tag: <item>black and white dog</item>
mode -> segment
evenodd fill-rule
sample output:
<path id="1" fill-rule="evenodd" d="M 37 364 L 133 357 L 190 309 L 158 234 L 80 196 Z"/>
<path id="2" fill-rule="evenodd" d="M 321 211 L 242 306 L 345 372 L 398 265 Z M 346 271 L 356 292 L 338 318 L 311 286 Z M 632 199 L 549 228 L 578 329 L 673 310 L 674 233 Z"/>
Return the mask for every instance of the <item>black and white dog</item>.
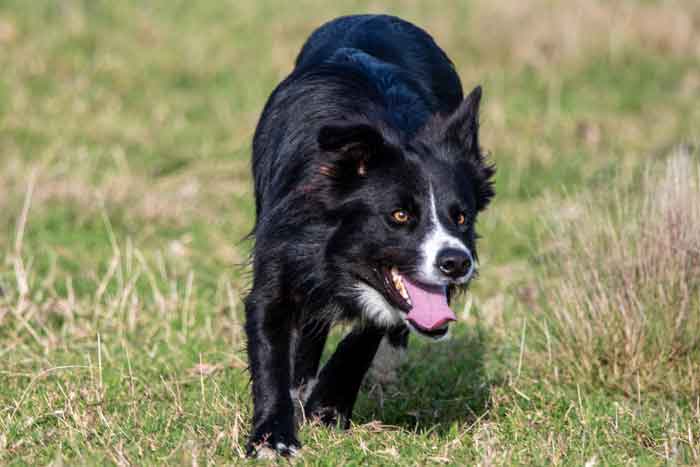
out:
<path id="1" fill-rule="evenodd" d="M 431 338 L 444 337 L 456 315 L 447 307 L 450 294 L 470 281 L 476 268 L 475 220 L 494 195 L 491 180 L 494 170 L 479 150 L 478 113 L 481 91 L 478 86 L 464 99 L 460 80 L 451 61 L 424 30 L 398 18 L 384 15 L 359 15 L 338 18 L 320 27 L 310 36 L 297 58 L 293 72 L 273 92 L 264 109 L 254 136 L 252 165 L 256 199 L 252 289 L 244 304 L 254 407 L 253 424 L 248 447 L 249 455 L 272 449 L 283 455 L 293 455 L 300 446 L 296 433 L 295 410 L 300 403 L 306 418 L 317 418 L 326 423 L 348 425 L 359 388 L 383 338 L 391 345 L 405 347 L 409 330 Z M 342 320 L 357 323 L 319 373 L 319 362 L 331 324 Z"/>

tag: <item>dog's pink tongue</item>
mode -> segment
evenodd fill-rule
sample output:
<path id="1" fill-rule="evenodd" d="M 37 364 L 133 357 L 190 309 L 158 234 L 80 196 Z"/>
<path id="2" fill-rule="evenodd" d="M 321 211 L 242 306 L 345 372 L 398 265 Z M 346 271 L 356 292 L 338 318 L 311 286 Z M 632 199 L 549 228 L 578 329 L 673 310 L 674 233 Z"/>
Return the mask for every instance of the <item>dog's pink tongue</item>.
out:
<path id="1" fill-rule="evenodd" d="M 404 278 L 404 284 L 405 284 L 413 306 L 411 310 L 407 313 L 407 318 L 419 327 L 429 331 L 436 329 L 444 325 L 450 321 L 455 321 L 456 317 L 452 310 L 448 307 L 446 291 L 444 287 L 428 287 L 414 283 Z"/>

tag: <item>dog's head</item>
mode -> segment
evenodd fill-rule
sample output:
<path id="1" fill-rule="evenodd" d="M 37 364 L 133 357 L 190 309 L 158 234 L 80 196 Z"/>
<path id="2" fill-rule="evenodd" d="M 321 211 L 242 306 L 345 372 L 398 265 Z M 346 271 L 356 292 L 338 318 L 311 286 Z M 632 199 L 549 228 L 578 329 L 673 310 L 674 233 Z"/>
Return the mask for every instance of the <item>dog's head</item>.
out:
<path id="1" fill-rule="evenodd" d="M 456 318 L 447 304 L 449 291 L 466 286 L 476 271 L 477 262 L 475 225 L 477 214 L 487 206 L 494 193 L 491 179 L 495 170 L 485 159 L 479 148 L 478 117 L 481 89 L 477 87 L 451 115 L 435 115 L 417 134 L 407 139 L 387 126 L 372 124 L 367 119 L 323 126 L 318 133 L 318 145 L 324 156 L 318 172 L 327 180 L 324 195 L 328 221 L 336 226 L 328 240 L 326 254 L 329 261 L 343 276 L 343 284 L 360 304 L 368 318 L 383 325 L 391 325 L 404 321 L 415 331 L 436 338 L 446 335 L 448 323 Z"/>

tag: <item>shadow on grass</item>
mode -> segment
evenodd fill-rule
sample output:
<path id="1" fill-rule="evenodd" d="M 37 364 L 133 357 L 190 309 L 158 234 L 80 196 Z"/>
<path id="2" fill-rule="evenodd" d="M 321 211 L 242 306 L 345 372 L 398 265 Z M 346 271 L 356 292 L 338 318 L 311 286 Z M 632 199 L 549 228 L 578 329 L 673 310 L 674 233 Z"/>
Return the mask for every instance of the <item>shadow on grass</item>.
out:
<path id="1" fill-rule="evenodd" d="M 472 423 L 485 415 L 489 407 L 492 382 L 488 379 L 484 366 L 484 356 L 487 350 L 487 336 L 476 328 L 457 333 L 447 342 L 430 343 L 411 335 L 406 363 L 401 368 L 399 381 L 388 388 L 381 388 L 370 382 L 365 384 L 355 409 L 353 419 L 356 424 L 368 423 L 373 420 L 380 420 L 383 424 L 396 426 L 421 433 L 429 432 L 446 433 L 456 424 Z"/>

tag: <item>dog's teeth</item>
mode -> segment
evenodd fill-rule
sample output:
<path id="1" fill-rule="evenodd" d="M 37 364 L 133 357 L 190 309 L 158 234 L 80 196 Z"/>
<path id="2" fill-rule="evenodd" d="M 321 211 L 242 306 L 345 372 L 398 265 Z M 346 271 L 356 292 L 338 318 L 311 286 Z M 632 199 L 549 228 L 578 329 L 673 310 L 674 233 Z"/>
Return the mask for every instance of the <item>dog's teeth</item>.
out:
<path id="1" fill-rule="evenodd" d="M 396 289 L 402 297 L 410 303 L 410 300 L 405 286 L 403 280 L 396 267 L 392 267 L 390 271 L 392 276 L 392 280 Z"/>

